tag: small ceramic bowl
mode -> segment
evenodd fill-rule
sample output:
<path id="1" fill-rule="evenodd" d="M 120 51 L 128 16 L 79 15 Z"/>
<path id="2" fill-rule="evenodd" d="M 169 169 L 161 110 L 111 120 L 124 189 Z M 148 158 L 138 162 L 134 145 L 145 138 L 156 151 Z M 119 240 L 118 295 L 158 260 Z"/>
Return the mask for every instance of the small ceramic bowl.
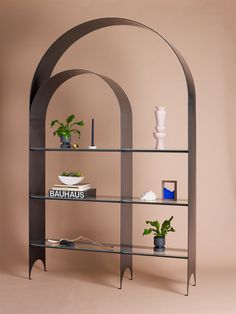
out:
<path id="1" fill-rule="evenodd" d="M 83 181 L 84 177 L 81 176 L 81 177 L 64 176 L 63 176 L 58 176 L 58 177 L 63 184 L 68 185 L 74 185 L 79 183 Z"/>

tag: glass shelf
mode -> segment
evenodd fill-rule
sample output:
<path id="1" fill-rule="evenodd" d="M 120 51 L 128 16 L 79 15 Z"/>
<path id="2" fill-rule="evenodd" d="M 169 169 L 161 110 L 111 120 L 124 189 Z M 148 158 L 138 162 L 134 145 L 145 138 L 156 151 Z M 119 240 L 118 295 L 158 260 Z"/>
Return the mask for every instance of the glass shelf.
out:
<path id="1" fill-rule="evenodd" d="M 40 199 L 51 200 L 68 201 L 72 201 L 93 202 L 97 202 L 118 203 L 126 203 L 148 205 L 160 205 L 181 206 L 188 206 L 188 201 L 185 199 L 179 199 L 175 201 L 173 200 L 165 200 L 159 199 L 152 201 L 145 201 L 138 198 L 123 198 L 115 196 L 105 196 L 87 197 L 82 199 L 62 198 L 58 198 L 50 197 L 47 195 L 30 195 L 31 200 L 32 199 Z"/>
<path id="2" fill-rule="evenodd" d="M 30 243 L 31 246 L 50 248 L 59 249 L 75 250 L 82 251 L 96 252 L 109 253 L 117 254 L 138 255 L 143 256 L 164 257 L 169 258 L 188 259 L 188 252 L 186 249 L 166 248 L 164 252 L 153 251 L 155 249 L 151 246 L 140 246 L 134 245 L 131 247 L 122 247 L 117 244 L 110 244 L 104 243 L 101 245 L 95 245 L 88 242 L 77 242 L 74 247 L 70 247 L 63 245 L 58 244 L 60 243 L 52 243 L 47 240 L 43 241 L 35 241 Z"/>
<path id="3" fill-rule="evenodd" d="M 180 149 L 166 149 L 162 150 L 150 149 L 128 148 L 122 148 L 124 149 L 118 148 L 99 148 L 95 149 L 83 148 L 53 148 L 35 147 L 30 147 L 30 151 L 37 151 L 35 152 L 43 151 L 54 152 L 52 151 L 59 152 L 126 152 L 155 153 L 188 153 L 188 150 Z"/>

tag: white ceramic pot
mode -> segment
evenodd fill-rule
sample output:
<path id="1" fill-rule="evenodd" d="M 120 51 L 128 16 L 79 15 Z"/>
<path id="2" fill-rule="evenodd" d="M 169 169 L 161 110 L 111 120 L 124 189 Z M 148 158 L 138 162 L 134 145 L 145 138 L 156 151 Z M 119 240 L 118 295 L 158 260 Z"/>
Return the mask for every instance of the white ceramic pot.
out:
<path id="1" fill-rule="evenodd" d="M 68 185 L 74 185 L 79 183 L 83 181 L 84 177 L 81 176 L 81 177 L 64 176 L 63 176 L 58 176 L 58 177 L 63 184 Z"/>

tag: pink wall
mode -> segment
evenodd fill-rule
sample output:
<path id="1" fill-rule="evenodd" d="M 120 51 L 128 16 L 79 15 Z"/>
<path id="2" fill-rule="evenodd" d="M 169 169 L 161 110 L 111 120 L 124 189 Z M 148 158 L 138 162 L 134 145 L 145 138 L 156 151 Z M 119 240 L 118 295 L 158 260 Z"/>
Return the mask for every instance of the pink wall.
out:
<path id="1" fill-rule="evenodd" d="M 28 104 L 30 86 L 35 67 L 45 51 L 54 40 L 68 29 L 90 19 L 107 16 L 125 17 L 139 21 L 157 30 L 180 50 L 190 67 L 195 81 L 197 94 L 197 254 L 199 266 L 215 265 L 219 266 L 228 265 L 236 260 L 235 245 L 235 198 L 236 176 L 235 107 L 235 55 L 235 23 L 234 14 L 236 7 L 235 1 L 171 1 L 148 0 L 144 1 L 36 1 L 2 1 L 0 15 L 0 35 L 1 39 L 0 60 L 1 77 L 0 82 L 1 174 L 1 210 L 0 237 L 8 240 L 2 244 L 2 257 L 0 261 L 4 269 L 12 269 L 21 264 L 27 265 L 28 223 Z M 154 148 L 152 133 L 154 126 L 154 108 L 156 104 L 165 105 L 168 111 L 167 124 L 167 147 L 186 147 L 187 114 L 186 89 L 181 68 L 167 47 L 151 33 L 133 28 L 117 27 L 98 31 L 89 35 L 73 46 L 62 58 L 55 71 L 75 67 L 85 68 L 111 77 L 122 86 L 130 98 L 134 117 L 134 146 Z M 89 145 L 89 123 L 92 116 L 96 119 L 96 144 L 101 147 L 119 146 L 119 114 L 116 100 L 104 83 L 93 77 L 74 78 L 65 84 L 53 97 L 48 113 L 47 124 L 54 118 L 62 118 L 69 113 L 75 113 L 86 122 L 80 141 L 81 146 Z M 47 236 L 52 237 L 72 237 L 82 234 L 98 241 L 117 241 L 119 237 L 119 209 L 116 205 L 92 204 L 73 204 L 49 202 L 47 213 Z M 94 184 L 100 194 L 117 194 L 119 190 L 119 155 L 90 154 L 72 155 L 50 154 L 47 161 L 47 188 L 56 182 L 57 176 L 68 164 L 83 171 L 87 180 Z M 164 178 L 178 179 L 179 197 L 187 197 L 186 156 L 159 156 L 142 154 L 134 157 L 134 193 L 137 197 L 145 190 L 152 189 L 160 196 L 160 181 Z M 134 206 L 134 242 L 151 245 L 151 238 L 143 238 L 142 233 L 146 219 L 165 218 L 173 214 L 176 233 L 170 235 L 167 240 L 170 246 L 179 247 L 186 246 L 186 209 L 146 206 Z M 86 267 L 95 263 L 107 269 L 114 269 L 117 260 L 117 256 L 97 255 L 92 259 L 86 254 L 74 254 L 50 251 L 48 255 L 50 267 Z M 155 267 L 156 260 L 135 258 L 135 266 L 144 270 L 148 267 Z M 47 144 L 53 146 L 59 145 L 48 127 Z"/>

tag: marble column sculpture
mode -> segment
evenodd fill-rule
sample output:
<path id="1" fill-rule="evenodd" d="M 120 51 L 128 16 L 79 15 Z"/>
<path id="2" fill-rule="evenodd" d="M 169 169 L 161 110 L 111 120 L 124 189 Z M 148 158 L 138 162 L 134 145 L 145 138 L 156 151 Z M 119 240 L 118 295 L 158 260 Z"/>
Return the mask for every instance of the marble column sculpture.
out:
<path id="1" fill-rule="evenodd" d="M 165 128 L 166 130 L 165 124 L 166 112 L 165 107 L 161 106 L 156 106 L 155 111 L 156 122 L 155 131 L 153 134 L 156 140 L 156 145 L 155 149 L 160 150 L 164 150 L 165 148 L 164 141 L 165 135 L 166 137 Z"/>

